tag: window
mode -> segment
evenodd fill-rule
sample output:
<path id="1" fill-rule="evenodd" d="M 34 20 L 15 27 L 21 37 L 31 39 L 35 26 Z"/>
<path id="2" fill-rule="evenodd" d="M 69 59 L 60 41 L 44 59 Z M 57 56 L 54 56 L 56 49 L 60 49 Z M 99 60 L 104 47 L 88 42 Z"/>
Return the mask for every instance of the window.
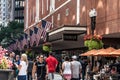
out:
<path id="1" fill-rule="evenodd" d="M 5 7 L 5 4 L 2 5 Z"/>
<path id="2" fill-rule="evenodd" d="M 55 0 L 50 0 L 50 12 L 52 12 L 55 8 Z"/>
<path id="3" fill-rule="evenodd" d="M 15 3 L 15 7 L 18 7 L 19 6 L 19 2 L 17 0 Z"/>
<path id="4" fill-rule="evenodd" d="M 3 16 L 5 16 L 5 13 L 3 13 Z"/>
<path id="5" fill-rule="evenodd" d="M 3 20 L 5 20 L 5 17 L 3 17 Z"/>
<path id="6" fill-rule="evenodd" d="M 69 8 L 67 8 L 66 11 L 66 16 L 70 15 L 69 14 Z"/>
<path id="7" fill-rule="evenodd" d="M 57 20 L 60 20 L 60 12 L 57 17 Z"/>
<path id="8" fill-rule="evenodd" d="M 48 0 L 47 1 L 47 12 L 48 10 L 48 4 L 49 6 Z"/>
<path id="9" fill-rule="evenodd" d="M 45 0 L 42 0 L 42 15 L 44 11 L 44 2 L 43 1 Z"/>
<path id="10" fill-rule="evenodd" d="M 3 11 L 5 11 L 5 8 L 3 8 Z"/>

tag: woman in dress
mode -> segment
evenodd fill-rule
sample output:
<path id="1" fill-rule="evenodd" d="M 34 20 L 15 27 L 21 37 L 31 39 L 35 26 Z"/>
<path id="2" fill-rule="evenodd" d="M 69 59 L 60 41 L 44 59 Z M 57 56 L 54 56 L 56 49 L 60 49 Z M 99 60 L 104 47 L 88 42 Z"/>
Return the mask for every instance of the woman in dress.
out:
<path id="1" fill-rule="evenodd" d="M 62 64 L 62 69 L 63 73 L 62 73 L 65 80 L 71 80 L 71 72 L 72 74 L 71 67 L 71 62 L 69 61 L 69 57 L 67 56 L 66 55 L 65 60 Z"/>
<path id="2" fill-rule="evenodd" d="M 18 66 L 15 62 L 15 64 L 19 71 L 18 76 L 18 80 L 27 80 L 27 72 L 28 62 L 27 55 L 26 54 L 22 54 L 21 57 L 20 64 Z"/>

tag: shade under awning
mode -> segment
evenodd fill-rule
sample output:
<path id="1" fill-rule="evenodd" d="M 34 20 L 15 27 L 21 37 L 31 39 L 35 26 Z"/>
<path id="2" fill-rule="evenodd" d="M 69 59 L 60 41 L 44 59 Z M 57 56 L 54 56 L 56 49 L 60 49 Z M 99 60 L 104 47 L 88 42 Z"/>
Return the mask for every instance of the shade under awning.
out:
<path id="1" fill-rule="evenodd" d="M 84 43 L 83 45 L 84 41 L 83 38 L 83 34 L 85 34 L 87 30 L 86 31 L 86 26 L 71 25 L 65 25 L 61 27 L 59 27 L 48 32 L 49 38 L 49 42 L 53 43 L 52 44 L 52 49 L 55 50 L 69 49 L 76 48 L 84 47 Z"/>

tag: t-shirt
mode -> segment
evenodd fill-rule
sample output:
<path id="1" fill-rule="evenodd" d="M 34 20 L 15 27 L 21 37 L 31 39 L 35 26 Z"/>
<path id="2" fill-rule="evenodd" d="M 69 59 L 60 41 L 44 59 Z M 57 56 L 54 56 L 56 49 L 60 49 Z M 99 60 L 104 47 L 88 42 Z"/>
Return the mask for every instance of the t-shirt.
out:
<path id="1" fill-rule="evenodd" d="M 72 71 L 73 73 L 72 74 L 73 78 L 79 78 L 80 69 L 82 69 L 82 66 L 80 62 L 78 61 L 74 61 L 70 62 L 72 63 Z"/>
<path id="2" fill-rule="evenodd" d="M 20 61 L 20 65 L 22 66 L 20 70 L 19 69 L 19 74 L 17 75 L 27 75 L 27 68 L 28 66 L 25 61 Z"/>
<path id="3" fill-rule="evenodd" d="M 49 56 L 46 60 L 46 62 L 48 66 L 48 71 L 49 73 L 54 72 L 55 72 L 57 64 L 58 64 L 58 62 L 56 58 L 52 56 Z"/>
<path id="4" fill-rule="evenodd" d="M 35 64 L 37 68 L 36 72 L 37 70 L 37 77 L 42 77 L 40 76 L 45 77 L 46 71 L 46 63 L 45 62 L 39 63 L 41 62 L 36 62 Z"/>

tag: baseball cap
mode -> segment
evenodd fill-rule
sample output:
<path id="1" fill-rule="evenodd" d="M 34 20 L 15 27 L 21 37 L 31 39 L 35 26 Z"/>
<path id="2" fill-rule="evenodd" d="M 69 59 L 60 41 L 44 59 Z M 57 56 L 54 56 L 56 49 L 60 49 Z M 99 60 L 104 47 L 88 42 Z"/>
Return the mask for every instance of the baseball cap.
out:
<path id="1" fill-rule="evenodd" d="M 72 56 L 72 59 L 77 59 L 77 56 L 73 55 L 75 56 Z"/>

